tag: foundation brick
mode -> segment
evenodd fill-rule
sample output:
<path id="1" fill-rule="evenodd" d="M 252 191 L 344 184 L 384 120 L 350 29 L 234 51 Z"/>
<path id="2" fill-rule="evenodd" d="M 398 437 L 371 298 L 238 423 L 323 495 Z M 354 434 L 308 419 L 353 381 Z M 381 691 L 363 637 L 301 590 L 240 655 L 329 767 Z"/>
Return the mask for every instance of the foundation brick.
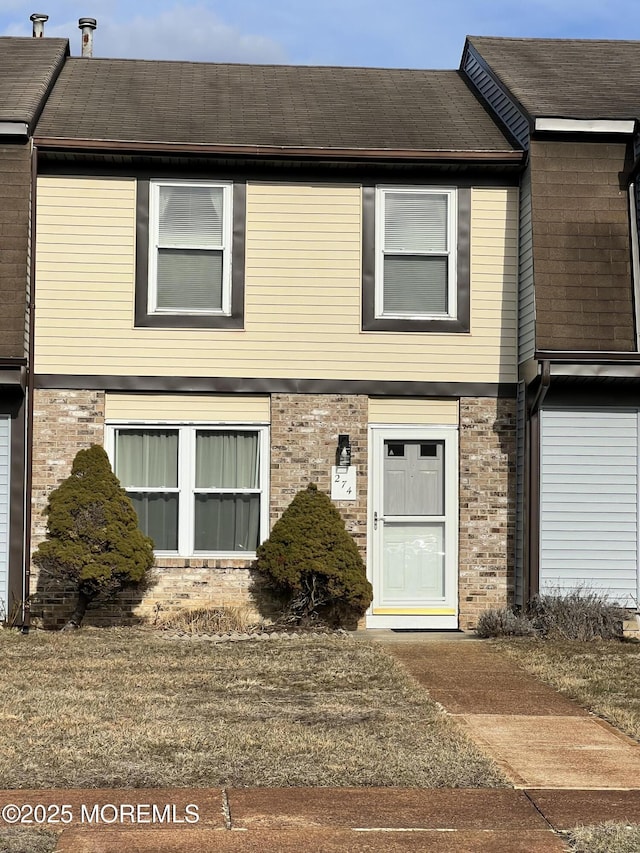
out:
<path id="1" fill-rule="evenodd" d="M 460 628 L 474 629 L 480 612 L 491 607 L 502 607 L 513 604 L 515 569 L 516 400 L 485 398 L 461 398 L 460 403 L 460 471 L 459 490 L 460 512 L 459 555 L 459 588 Z"/>

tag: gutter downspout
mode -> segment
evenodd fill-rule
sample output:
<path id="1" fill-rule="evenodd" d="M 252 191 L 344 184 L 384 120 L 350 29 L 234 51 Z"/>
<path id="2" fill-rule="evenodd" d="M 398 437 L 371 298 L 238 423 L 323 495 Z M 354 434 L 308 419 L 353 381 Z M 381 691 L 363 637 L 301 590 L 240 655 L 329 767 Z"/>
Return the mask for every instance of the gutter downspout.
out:
<path id="1" fill-rule="evenodd" d="M 527 533 L 528 543 L 526 547 L 526 572 L 525 583 L 527 599 L 539 591 L 539 542 L 540 520 L 540 431 L 539 410 L 549 390 L 551 379 L 549 360 L 542 360 L 541 381 L 534 398 L 528 409 L 528 416 L 526 420 L 529 440 L 528 455 L 528 497 L 529 501 L 527 519 L 528 528 Z"/>
<path id="2" fill-rule="evenodd" d="M 550 369 L 550 360 L 542 360 L 542 366 L 541 381 L 537 391 L 536 395 L 529 408 L 529 416 L 535 414 L 541 406 L 549 390 L 551 380 Z"/>
<path id="3" fill-rule="evenodd" d="M 25 527 L 23 560 L 24 564 L 23 615 L 22 633 L 28 633 L 30 626 L 30 580 L 32 501 L 33 459 L 34 388 L 35 312 L 36 254 L 35 246 L 36 240 L 36 204 L 38 161 L 38 148 L 33 144 L 31 161 L 30 250 L 30 296 L 28 309 L 29 325 L 26 402 L 27 406 L 26 419 L 25 454 L 25 502 L 24 521 Z"/>

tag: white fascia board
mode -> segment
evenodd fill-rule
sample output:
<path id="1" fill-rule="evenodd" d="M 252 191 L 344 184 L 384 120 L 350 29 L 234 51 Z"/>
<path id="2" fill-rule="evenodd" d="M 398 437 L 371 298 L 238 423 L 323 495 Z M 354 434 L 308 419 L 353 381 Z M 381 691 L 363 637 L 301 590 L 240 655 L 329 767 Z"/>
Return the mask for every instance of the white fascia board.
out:
<path id="1" fill-rule="evenodd" d="M 588 378 L 592 377 L 609 378 L 640 378 L 640 359 L 638 364 L 606 364 L 584 363 L 565 363 L 557 364 L 551 363 L 550 370 L 552 376 L 560 376 L 581 377 Z"/>
<path id="2" fill-rule="evenodd" d="M 635 120 L 582 119 L 556 118 L 542 118 L 535 118 L 535 130 L 553 132 L 608 134 L 614 133 L 629 134 L 634 131 Z"/>
<path id="3" fill-rule="evenodd" d="M 0 136 L 21 136 L 28 137 L 28 123 L 22 122 L 0 121 Z"/>

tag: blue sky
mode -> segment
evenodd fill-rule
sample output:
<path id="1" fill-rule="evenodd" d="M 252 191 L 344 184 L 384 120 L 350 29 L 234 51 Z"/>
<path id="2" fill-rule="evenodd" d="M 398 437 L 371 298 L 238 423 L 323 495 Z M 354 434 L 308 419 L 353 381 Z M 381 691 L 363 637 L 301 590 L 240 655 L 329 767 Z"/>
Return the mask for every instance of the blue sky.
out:
<path id="1" fill-rule="evenodd" d="M 49 15 L 45 35 L 69 37 L 73 56 L 80 53 L 79 17 L 94 17 L 98 20 L 94 56 L 241 62 L 348 65 L 420 68 L 457 68 L 466 34 L 532 37 L 599 38 L 640 38 L 640 4 L 626 0 L 525 0 L 518 9 L 512 0 L 394 0 L 390 3 L 379 0 L 220 0 L 191 3 L 159 0 L 38 0 L 40 5 L 22 0 L 0 0 L 0 35 L 31 35 L 30 13 L 41 12 Z"/>

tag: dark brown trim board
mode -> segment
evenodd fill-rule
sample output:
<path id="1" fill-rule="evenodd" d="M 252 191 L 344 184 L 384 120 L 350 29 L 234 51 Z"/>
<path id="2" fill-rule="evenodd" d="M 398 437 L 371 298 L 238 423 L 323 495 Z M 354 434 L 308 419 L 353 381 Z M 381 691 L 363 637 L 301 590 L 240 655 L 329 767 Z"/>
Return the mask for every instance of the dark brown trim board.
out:
<path id="1" fill-rule="evenodd" d="M 35 137 L 34 142 L 41 150 L 76 150 L 88 152 L 108 151 L 113 152 L 141 152 L 150 153 L 240 155 L 252 157 L 268 157 L 342 159 L 401 160 L 415 161 L 430 160 L 444 162 L 463 162 L 472 161 L 504 163 L 523 162 L 523 152 L 518 150 L 450 150 L 382 149 L 309 147 L 229 144 L 182 143 L 43 137 Z"/>
<path id="2" fill-rule="evenodd" d="M 430 319 L 399 319 L 375 317 L 375 199 L 376 189 L 374 185 L 367 185 L 362 190 L 362 330 L 369 332 L 382 331 L 411 332 L 468 333 L 470 329 L 470 243 L 471 189 L 467 187 L 457 187 L 458 206 L 457 239 L 457 314 L 456 318 Z"/>
<path id="3" fill-rule="evenodd" d="M 25 416 L 26 412 L 25 399 L 20 389 L 0 389 L 0 413 L 11 417 L 10 472 L 10 498 L 8 588 L 9 595 L 8 608 L 9 615 L 13 615 L 13 609 L 20 606 L 24 599 L 24 531 L 25 487 Z M 21 611 L 16 614 L 20 620 Z"/>
<path id="4" fill-rule="evenodd" d="M 222 393 L 259 394 L 282 393 L 317 394 L 361 394 L 380 397 L 469 397 L 516 398 L 517 383 L 431 382 L 421 382 L 394 380 L 367 380 L 214 377 L 93 375 L 40 374 L 35 376 L 35 387 L 40 389 L 101 390 L 109 392 L 160 393 Z"/>
<path id="5" fill-rule="evenodd" d="M 246 181 L 235 182 L 233 186 L 233 221 L 231 303 L 231 316 L 175 314 L 165 315 L 148 313 L 149 212 L 149 179 L 137 180 L 136 283 L 135 306 L 135 327 L 173 328 L 211 328 L 244 329 L 245 236 L 246 228 Z"/>
<path id="6" fill-rule="evenodd" d="M 529 492 L 528 533 L 528 598 L 539 592 L 539 541 L 540 519 L 540 414 L 537 410 L 531 417 L 529 422 L 530 426 L 529 432 L 530 440 L 529 467 Z"/>

